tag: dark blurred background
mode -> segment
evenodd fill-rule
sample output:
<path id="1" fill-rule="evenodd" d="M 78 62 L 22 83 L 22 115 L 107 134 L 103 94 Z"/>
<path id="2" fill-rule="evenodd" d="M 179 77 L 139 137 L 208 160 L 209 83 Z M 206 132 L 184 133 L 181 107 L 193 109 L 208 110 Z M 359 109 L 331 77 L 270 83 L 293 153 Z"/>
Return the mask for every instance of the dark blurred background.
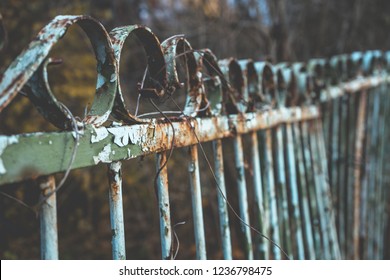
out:
<path id="1" fill-rule="evenodd" d="M 109 31 L 115 27 L 137 23 L 149 26 L 161 41 L 175 34 L 184 34 L 194 49 L 210 48 L 219 59 L 228 57 L 251 58 L 255 60 L 288 61 L 304 61 L 312 57 L 327 57 L 336 54 L 373 49 L 390 50 L 390 1 L 386 0 L 289 0 L 217 0 L 213 1 L 201 0 L 100 0 L 90 1 L 0 0 L 0 10 L 8 36 L 8 44 L 0 53 L 0 71 L 3 72 L 28 43 L 34 38 L 41 28 L 57 15 L 86 14 L 97 18 Z M 107 177 L 106 166 L 100 165 L 95 167 L 72 171 L 64 186 L 58 195 L 58 218 L 60 259 L 111 259 Z M 124 178 L 123 184 L 127 255 L 131 259 L 160 259 L 159 225 L 157 203 L 153 187 L 154 168 L 154 156 L 124 162 L 123 168 Z M 63 64 L 51 68 L 49 74 L 51 84 L 56 96 L 68 106 L 75 115 L 83 116 L 85 109 L 93 98 L 96 80 L 96 63 L 88 39 L 79 27 L 73 25 L 65 36 L 52 50 L 51 56 L 63 58 Z M 39 221 L 33 212 L 4 196 L 0 196 L 0 258 L 5 259 L 39 259 Z M 188 176 L 186 172 L 187 149 L 176 149 L 168 165 L 172 214 L 172 224 L 187 222 L 175 228 L 180 241 L 179 259 L 194 258 L 195 254 Z M 57 130 L 42 118 L 26 98 L 20 95 L 0 114 L 0 134 L 8 134 Z M 133 36 L 127 40 L 121 59 L 121 82 L 130 107 L 135 105 L 136 85 L 142 78 L 146 63 L 146 58 L 138 39 Z M 208 238 L 207 244 L 208 258 L 222 258 L 218 229 L 216 190 L 204 159 L 200 156 L 202 176 L 206 236 L 214 236 L 215 240 Z M 35 180 L 2 187 L 1 190 L 31 205 L 36 204 L 39 194 Z M 230 202 L 238 209 L 234 182 L 235 170 L 231 162 L 226 162 L 226 179 Z M 234 254 L 234 258 L 244 258 L 239 241 L 240 233 L 239 221 L 231 215 Z M 224 148 L 228 154 L 232 147 L 230 141 L 226 139 Z M 207 142 L 204 146 L 207 154 L 211 155 L 211 148 Z M 184 103 L 184 95 L 177 95 L 178 104 Z M 252 173 L 248 162 L 247 177 Z M 61 180 L 63 174 L 57 174 L 57 181 Z M 249 181 L 249 196 L 252 188 Z"/>

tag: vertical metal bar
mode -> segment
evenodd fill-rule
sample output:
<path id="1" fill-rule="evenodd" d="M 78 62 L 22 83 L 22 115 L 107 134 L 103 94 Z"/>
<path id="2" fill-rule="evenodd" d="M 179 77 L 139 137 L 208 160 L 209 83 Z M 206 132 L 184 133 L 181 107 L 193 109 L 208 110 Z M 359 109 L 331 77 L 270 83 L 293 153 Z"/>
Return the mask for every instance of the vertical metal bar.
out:
<path id="1" fill-rule="evenodd" d="M 226 199 L 227 199 L 226 189 L 224 176 L 223 153 L 222 144 L 222 140 L 219 139 L 212 142 L 213 146 L 214 159 L 215 169 L 215 174 L 218 186 L 218 190 L 217 194 L 219 214 L 220 224 L 220 230 L 222 245 L 223 256 L 225 260 L 231 260 L 232 258 L 231 236 L 230 233 L 228 212 L 227 203 Z"/>
<path id="2" fill-rule="evenodd" d="M 296 253 L 293 249 L 292 240 L 292 235 L 290 229 L 290 225 L 289 210 L 287 188 L 286 179 L 284 154 L 283 135 L 282 126 L 276 126 L 274 130 L 276 141 L 274 141 L 275 161 L 276 173 L 275 171 L 276 187 L 276 193 L 277 203 L 279 210 L 279 231 L 281 235 L 280 238 L 282 240 L 282 244 L 286 249 L 289 254 L 289 258 L 292 259 L 296 257 Z"/>
<path id="3" fill-rule="evenodd" d="M 338 149 L 339 147 L 338 155 L 339 153 L 338 162 L 338 182 L 337 186 L 338 194 L 338 207 L 339 211 L 338 215 L 339 243 L 341 247 L 343 258 L 347 257 L 347 238 L 346 234 L 347 230 L 347 222 L 346 218 L 347 208 L 346 187 L 347 181 L 347 154 L 347 104 L 346 96 L 342 96 L 340 99 L 339 124 L 339 134 Z"/>
<path id="4" fill-rule="evenodd" d="M 332 118 L 331 122 L 332 132 L 331 140 L 330 161 L 330 178 L 333 200 L 335 204 L 336 208 L 337 217 L 339 213 L 338 200 L 339 202 L 338 191 L 338 182 L 337 184 L 338 177 L 339 147 L 339 140 L 338 142 L 340 124 L 339 120 L 339 116 L 340 98 L 332 99 Z M 339 224 L 337 218 L 337 224 Z"/>
<path id="5" fill-rule="evenodd" d="M 304 162 L 301 135 L 299 128 L 299 124 L 292 124 L 293 132 L 295 154 L 296 156 L 296 162 L 298 173 L 298 186 L 300 197 L 299 195 L 302 209 L 303 229 L 303 237 L 305 244 L 305 254 L 306 259 L 315 259 L 315 251 L 313 235 L 312 222 L 310 216 L 310 210 L 309 203 L 308 199 L 309 197 L 307 189 L 307 185 Z"/>
<path id="6" fill-rule="evenodd" d="M 237 175 L 238 198 L 240 214 L 241 219 L 243 220 L 245 224 L 241 223 L 241 229 L 244 234 L 245 251 L 246 255 L 246 259 L 251 260 L 253 259 L 253 250 L 251 234 L 251 230 L 249 226 L 250 222 L 248 208 L 247 191 L 246 187 L 245 174 L 245 165 L 244 160 L 242 143 L 242 139 L 241 135 L 237 135 L 233 140 L 234 146 L 235 160 Z"/>
<path id="7" fill-rule="evenodd" d="M 382 118 L 380 131 L 381 139 L 381 147 L 379 152 L 380 162 L 380 169 L 379 182 L 378 182 L 380 189 L 379 195 L 380 201 L 380 206 L 378 209 L 378 214 L 380 222 L 377 230 L 378 234 L 378 238 L 380 241 L 379 246 L 379 259 L 385 259 L 385 235 L 386 227 L 385 229 L 386 221 L 386 205 L 388 200 L 387 189 L 388 191 L 388 186 L 385 181 L 386 168 L 385 167 L 386 163 L 385 159 L 386 153 L 386 147 L 385 143 L 390 138 L 387 138 L 388 128 L 387 129 L 388 121 L 389 109 L 388 84 L 386 85 L 381 85 L 381 103 L 383 107 L 382 109 L 381 120 Z"/>
<path id="8" fill-rule="evenodd" d="M 265 140 L 266 142 L 266 133 L 264 130 L 260 130 L 257 134 L 258 135 L 259 145 L 258 147 L 260 152 L 259 151 L 261 171 L 262 176 L 261 176 L 263 188 L 263 194 L 264 216 L 264 228 L 263 232 L 267 237 L 271 238 L 271 229 L 269 199 L 268 186 L 269 182 L 268 177 L 268 172 L 269 167 L 267 166 L 268 162 L 267 150 Z M 266 259 L 272 259 L 271 243 L 265 244 L 266 248 L 266 252 L 270 252 L 266 257 Z M 271 168 L 272 171 L 272 165 Z"/>
<path id="9" fill-rule="evenodd" d="M 203 216 L 201 188 L 200 183 L 199 165 L 198 158 L 198 152 L 197 145 L 193 145 L 189 147 L 190 160 L 188 169 L 190 176 L 190 182 L 192 201 L 193 214 L 196 249 L 196 255 L 197 259 L 206 259 L 206 248 L 205 237 Z"/>
<path id="10" fill-rule="evenodd" d="M 160 235 L 162 254 L 162 259 L 168 259 L 173 258 L 171 249 L 172 245 L 172 232 L 170 212 L 169 192 L 168 187 L 168 175 L 166 162 L 167 160 L 167 156 L 166 152 L 156 154 L 156 169 L 158 173 L 156 184 L 158 200 L 160 223 Z"/>
<path id="11" fill-rule="evenodd" d="M 328 219 L 327 220 L 328 210 L 325 206 L 324 200 L 324 196 L 327 193 L 323 193 L 323 188 L 322 186 L 326 179 L 325 175 L 322 169 L 321 160 L 319 153 L 317 133 L 318 133 L 317 128 L 314 121 L 310 121 L 309 126 L 310 147 L 311 151 L 314 176 L 314 185 L 315 193 L 319 215 L 319 222 L 321 230 L 321 235 L 323 250 L 322 255 L 324 259 L 329 259 L 331 258 L 329 242 Z"/>
<path id="12" fill-rule="evenodd" d="M 261 177 L 261 169 L 259 153 L 258 144 L 258 138 L 256 132 L 250 132 L 250 140 L 251 156 L 253 172 L 253 179 L 255 200 L 256 210 L 256 223 L 255 225 L 261 233 L 264 233 L 268 222 L 266 222 L 267 217 L 266 217 L 264 209 L 263 187 Z M 269 259 L 269 252 L 266 239 L 265 241 L 262 236 L 256 235 L 256 241 L 257 249 L 254 253 L 258 253 L 258 258 L 263 259 Z"/>
<path id="13" fill-rule="evenodd" d="M 109 195 L 110 217 L 112 237 L 111 244 L 112 242 L 112 254 L 114 260 L 125 260 L 126 258 L 125 242 L 124 223 L 123 211 L 122 192 L 122 185 L 121 162 L 120 161 L 109 164 L 108 168 L 109 186 Z"/>
<path id="14" fill-rule="evenodd" d="M 273 166 L 272 151 L 272 140 L 271 129 L 260 131 L 261 143 L 261 153 L 263 157 L 262 163 L 263 161 L 264 181 L 263 180 L 267 202 L 266 200 L 267 205 L 266 209 L 269 209 L 270 233 L 270 237 L 276 244 L 280 244 L 277 209 L 276 200 L 275 187 Z M 272 244 L 272 255 L 273 259 L 281 259 L 281 250 Z"/>
<path id="15" fill-rule="evenodd" d="M 387 112 L 385 97 L 386 89 L 385 85 L 380 85 L 376 94 L 379 95 L 380 103 L 379 115 L 378 128 L 378 140 L 377 157 L 376 180 L 376 184 L 377 188 L 376 193 L 376 213 L 377 221 L 375 231 L 376 235 L 377 253 L 377 259 L 383 259 L 383 242 L 384 238 L 382 228 L 382 220 L 383 216 L 382 213 L 387 211 L 385 206 L 386 200 L 383 191 L 383 175 L 384 177 L 383 168 L 384 143 L 386 140 L 384 137 L 386 128 L 385 123 L 385 116 Z"/>
<path id="16" fill-rule="evenodd" d="M 41 198 L 44 198 L 48 195 L 50 195 L 41 206 L 39 211 L 40 221 L 40 229 L 41 251 L 41 259 L 46 260 L 58 260 L 58 242 L 57 219 L 57 215 L 56 196 L 55 189 L 56 189 L 54 176 L 46 176 L 39 179 L 39 185 L 41 192 Z"/>
<path id="17" fill-rule="evenodd" d="M 320 162 L 320 166 L 321 174 L 323 174 L 322 185 L 322 196 L 324 203 L 325 214 L 327 212 L 326 219 L 327 231 L 329 238 L 330 251 L 330 255 L 332 259 L 341 259 L 340 249 L 337 237 L 337 232 L 335 220 L 335 213 L 331 197 L 331 190 L 328 181 L 327 159 L 323 134 L 322 135 L 323 131 L 321 122 L 317 120 L 315 123 L 317 127 L 316 131 L 319 133 L 316 133 L 318 146 L 319 151 L 318 151 Z"/>
<path id="18" fill-rule="evenodd" d="M 302 226 L 301 215 L 299 207 L 299 198 L 297 182 L 295 161 L 294 148 L 294 143 L 292 133 L 292 127 L 291 123 L 286 123 L 285 126 L 286 150 L 287 161 L 288 179 L 288 184 L 290 192 L 290 198 L 292 209 L 292 226 L 293 236 L 295 237 L 296 247 L 295 258 L 301 260 L 305 258 L 304 253 L 304 247 L 302 231 Z"/>
<path id="19" fill-rule="evenodd" d="M 323 102 L 321 108 L 322 117 L 323 129 L 323 133 L 325 142 L 326 150 L 328 151 L 331 144 L 330 145 L 331 133 L 331 111 L 332 103 L 330 102 Z"/>
<path id="20" fill-rule="evenodd" d="M 331 107 L 332 111 L 331 118 L 331 133 L 329 153 L 330 153 L 328 166 L 329 168 L 329 175 L 332 197 L 332 203 L 335 209 L 335 216 L 337 229 L 337 233 L 342 232 L 339 230 L 340 222 L 339 224 L 340 210 L 339 203 L 340 199 L 339 194 L 338 180 L 339 172 L 338 168 L 339 154 L 339 130 L 340 128 L 339 117 L 340 97 L 327 102 L 331 102 Z M 337 234 L 338 241 L 341 235 Z"/>
<path id="21" fill-rule="evenodd" d="M 323 258 L 323 250 L 321 242 L 321 231 L 319 223 L 319 207 L 317 206 L 317 202 L 315 188 L 314 175 L 314 171 L 312 161 L 312 154 L 310 148 L 310 140 L 307 122 L 302 122 L 301 125 L 302 143 L 303 149 L 304 163 L 306 172 L 307 184 L 307 190 L 308 192 L 310 209 L 313 233 L 314 245 L 315 246 L 316 258 L 319 259 Z"/>
<path id="22" fill-rule="evenodd" d="M 346 191 L 347 211 L 347 225 L 346 229 L 347 243 L 347 253 L 348 259 L 354 259 L 354 236 L 353 238 L 354 221 L 354 160 L 356 137 L 356 119 L 355 115 L 356 109 L 356 97 L 357 93 L 353 93 L 348 95 L 348 114 L 348 125 L 347 138 L 348 142 L 347 149 L 348 156 L 346 159 L 347 169 L 346 173 L 347 179 Z"/>
<path id="23" fill-rule="evenodd" d="M 375 237 L 375 226 L 377 217 L 375 217 L 376 211 L 375 212 L 376 202 L 376 184 L 375 186 L 376 180 L 375 171 L 377 167 L 378 126 L 379 114 L 380 98 L 375 89 L 372 93 L 373 97 L 372 117 L 372 123 L 370 133 L 369 161 L 369 168 L 368 187 L 369 191 L 368 202 L 368 256 L 369 259 L 375 259 L 376 255 L 376 251 L 377 247 Z"/>
<path id="24" fill-rule="evenodd" d="M 360 220 L 361 212 L 360 214 L 361 207 L 360 203 L 361 197 L 361 164 L 363 156 L 363 148 L 365 128 L 366 111 L 367 103 L 367 91 L 362 91 L 359 97 L 359 102 L 357 110 L 357 114 L 356 136 L 355 145 L 354 168 L 354 192 L 353 196 L 354 202 L 353 212 L 354 210 L 353 237 L 353 258 L 356 260 L 360 258 Z"/>
<path id="25" fill-rule="evenodd" d="M 360 212 L 360 250 L 360 254 L 362 259 L 368 259 L 368 219 L 369 199 L 368 201 L 369 193 L 369 187 L 368 183 L 369 179 L 370 148 L 371 144 L 371 138 L 370 129 L 369 129 L 372 125 L 372 108 L 373 100 L 371 90 L 368 90 L 366 97 L 366 113 L 364 137 L 365 141 L 363 149 L 363 158 L 361 164 L 361 185 Z"/>

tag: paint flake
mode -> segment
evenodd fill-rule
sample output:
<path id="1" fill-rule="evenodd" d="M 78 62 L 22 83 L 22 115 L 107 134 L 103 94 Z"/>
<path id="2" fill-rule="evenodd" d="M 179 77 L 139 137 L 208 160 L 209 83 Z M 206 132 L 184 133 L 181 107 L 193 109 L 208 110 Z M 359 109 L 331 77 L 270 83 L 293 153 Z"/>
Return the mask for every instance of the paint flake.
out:
<path id="1" fill-rule="evenodd" d="M 113 161 L 111 159 L 110 161 L 111 148 L 111 144 L 107 144 L 103 149 L 98 155 L 99 156 L 93 156 L 94 163 L 97 164 L 100 162 L 109 163 Z"/>
<path id="2" fill-rule="evenodd" d="M 91 136 L 91 143 L 95 143 L 100 141 L 106 138 L 109 134 L 106 128 L 105 127 L 102 127 L 98 128 L 93 128 L 95 135 L 93 133 Z"/>
<path id="3" fill-rule="evenodd" d="M 3 162 L 1 158 L 1 156 L 6 148 L 10 145 L 17 143 L 18 143 L 18 137 L 16 136 L 6 137 L 8 136 L 0 136 L 0 174 L 5 174 L 6 172 L 6 170 Z"/>

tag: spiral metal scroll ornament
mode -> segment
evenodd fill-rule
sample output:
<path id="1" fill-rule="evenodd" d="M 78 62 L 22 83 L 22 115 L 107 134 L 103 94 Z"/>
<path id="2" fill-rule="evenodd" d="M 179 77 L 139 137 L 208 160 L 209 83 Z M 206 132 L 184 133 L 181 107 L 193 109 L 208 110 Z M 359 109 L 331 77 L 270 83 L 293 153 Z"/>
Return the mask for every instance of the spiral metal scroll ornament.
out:
<path id="1" fill-rule="evenodd" d="M 75 24 L 79 25 L 89 38 L 94 51 L 97 63 L 97 78 L 96 91 L 92 105 L 84 119 L 79 121 L 87 125 L 102 126 L 111 117 L 123 123 L 132 124 L 150 122 L 148 118 L 141 118 L 130 112 L 124 98 L 124 94 L 135 94 L 147 99 L 156 99 L 163 102 L 173 97 L 176 90 L 186 84 L 186 102 L 183 111 L 186 116 L 196 117 L 240 114 L 273 108 L 299 106 L 319 102 L 321 92 L 329 86 L 343 82 L 361 75 L 368 75 L 381 71 L 390 70 L 390 52 L 370 51 L 335 56 L 328 59 L 313 59 L 306 62 L 272 64 L 264 61 L 242 60 L 231 58 L 220 60 L 208 49 L 194 50 L 184 35 L 177 35 L 169 38 L 161 43 L 157 37 L 149 28 L 139 25 L 122 26 L 108 32 L 100 22 L 89 16 L 57 16 L 42 29 L 35 38 L 10 65 L 0 77 L 0 113 L 25 85 L 28 89 L 28 97 L 41 114 L 51 123 L 62 130 L 71 130 L 74 119 L 69 111 L 55 96 L 50 88 L 47 69 L 48 65 L 59 62 L 49 57 L 50 50 L 63 37 L 70 26 Z M 121 53 L 125 42 L 131 34 L 135 35 L 141 43 L 147 56 L 147 67 L 143 81 L 139 83 L 138 92 L 127 92 L 122 89 L 119 77 Z M 184 61 L 187 83 L 179 80 L 177 59 Z M 0 14 L 0 50 L 6 41 L 6 34 Z"/>

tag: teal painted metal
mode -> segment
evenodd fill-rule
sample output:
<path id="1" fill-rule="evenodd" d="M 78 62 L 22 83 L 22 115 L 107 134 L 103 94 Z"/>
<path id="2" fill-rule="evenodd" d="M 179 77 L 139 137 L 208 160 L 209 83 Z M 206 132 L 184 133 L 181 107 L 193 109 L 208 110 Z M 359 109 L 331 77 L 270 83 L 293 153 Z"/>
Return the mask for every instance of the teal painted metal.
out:
<path id="1" fill-rule="evenodd" d="M 188 166 L 188 170 L 190 175 L 190 182 L 192 202 L 193 214 L 193 218 L 195 235 L 196 253 L 197 259 L 206 259 L 206 244 L 205 237 L 203 216 L 202 199 L 200 181 L 200 175 L 198 157 L 198 150 L 196 145 L 194 145 L 189 148 L 190 161 Z"/>
<path id="2" fill-rule="evenodd" d="M 267 200 L 266 205 L 266 209 L 270 209 L 266 212 L 269 222 L 269 229 L 266 233 L 276 244 L 280 244 L 280 236 L 278 223 L 279 215 L 278 217 L 277 207 L 275 185 L 272 152 L 272 135 L 270 129 L 264 131 L 260 131 L 261 140 L 260 144 L 261 150 L 260 150 L 263 157 L 262 162 L 263 162 L 262 171 L 264 172 L 263 176 L 264 180 L 263 183 L 266 195 L 265 198 Z M 271 244 L 271 259 L 280 259 L 282 258 L 280 250 L 275 246 Z"/>
<path id="3" fill-rule="evenodd" d="M 295 259 L 305 259 L 304 246 L 302 230 L 302 225 L 301 214 L 299 206 L 299 198 L 297 182 L 297 172 L 295 163 L 294 144 L 293 139 L 292 124 L 286 124 L 285 128 L 286 150 L 286 158 L 288 178 L 288 185 L 290 193 L 290 197 L 292 212 L 292 219 L 293 237 L 294 235 L 296 249 L 295 250 Z"/>
<path id="4" fill-rule="evenodd" d="M 329 180 L 325 177 L 325 180 L 321 180 L 322 184 L 322 198 L 324 203 L 324 207 L 327 214 L 325 217 L 327 225 L 327 230 L 329 238 L 329 243 L 331 259 L 341 259 L 340 247 L 337 238 L 336 226 L 335 221 L 335 212 L 332 203 L 330 186 L 328 185 Z M 317 133 L 316 132 L 318 146 L 317 146 L 320 159 L 319 163 L 321 167 L 322 173 L 326 177 L 329 173 L 327 169 L 327 158 L 324 140 L 323 133 L 322 123 L 318 121 L 315 121 Z"/>
<path id="5" fill-rule="evenodd" d="M 0 113 L 24 86 L 28 87 L 28 97 L 41 114 L 51 123 L 64 131 L 60 132 L 0 136 L 0 184 L 11 183 L 61 172 L 103 163 L 109 164 L 111 222 L 113 231 L 113 259 L 125 259 L 120 161 L 148 154 L 157 154 L 157 185 L 163 258 L 172 258 L 172 236 L 165 152 L 174 147 L 190 147 L 190 172 L 197 258 L 206 259 L 206 251 L 197 144 L 201 142 L 214 141 L 215 175 L 220 191 L 218 197 L 223 254 L 225 259 L 232 258 L 231 240 L 227 210 L 227 194 L 223 173 L 222 138 L 234 137 L 240 212 L 245 223 L 250 224 L 242 142 L 242 137 L 250 136 L 256 215 L 255 226 L 275 243 L 268 242 L 256 235 L 256 249 L 253 253 L 250 227 L 243 226 L 248 258 L 282 259 L 281 251 L 275 244 L 279 245 L 295 258 L 351 258 L 383 258 L 383 235 L 387 216 L 385 204 L 388 196 L 387 177 L 389 166 L 384 156 L 388 150 L 388 103 L 390 52 L 371 51 L 290 64 L 284 63 L 277 64 L 232 58 L 219 61 L 210 50 L 194 50 L 184 35 L 173 36 L 162 42 L 146 27 L 135 25 L 119 27 L 108 33 L 100 22 L 88 16 L 57 16 L 39 32 L 37 36 L 0 77 Z M 62 37 L 70 26 L 77 23 L 90 39 L 97 62 L 96 94 L 90 110 L 83 120 L 76 119 L 63 103 L 58 101 L 50 88 L 47 66 L 58 61 L 48 58 L 49 51 Z M 119 78 L 121 52 L 130 34 L 136 35 L 147 55 L 147 70 L 137 92 L 140 98 L 162 101 L 174 98 L 174 91 L 182 85 L 175 60 L 182 57 L 188 76 L 186 104 L 180 117 L 144 118 L 127 110 Z M 55 203 L 55 193 L 41 206 L 42 258 L 58 258 Z M 357 96 L 360 91 L 367 91 L 367 133 L 359 132 L 359 112 L 355 112 Z M 357 167 L 353 160 L 361 144 L 363 148 L 361 159 L 369 167 Z M 48 178 L 41 188 L 54 190 L 54 183 Z M 4 42 L 4 31 L 0 17 L 0 49 Z M 118 121 L 105 126 L 110 116 Z M 76 137 L 77 151 L 73 158 Z M 336 212 L 337 238 L 336 233 L 334 208 Z M 275 131 L 274 142 L 271 131 Z M 66 163 L 73 162 L 69 168 Z"/>
<path id="6" fill-rule="evenodd" d="M 261 166 L 260 161 L 259 150 L 258 137 L 256 132 L 252 132 L 250 135 L 251 157 L 252 168 L 253 172 L 253 179 L 255 202 L 256 207 L 255 216 L 255 226 L 260 232 L 264 233 L 265 232 L 267 221 L 266 223 L 267 218 L 265 214 L 264 189 L 261 178 Z M 261 236 L 256 235 L 255 242 L 256 247 L 255 254 L 255 258 L 262 259 L 269 259 L 269 251 L 268 240 Z"/>
<path id="7" fill-rule="evenodd" d="M 311 222 L 313 233 L 314 244 L 316 259 L 320 259 L 323 258 L 323 248 L 321 242 L 321 232 L 319 218 L 319 208 L 317 204 L 316 194 L 315 187 L 314 171 L 312 161 L 311 145 L 310 141 L 308 125 L 305 121 L 301 125 L 301 129 L 303 152 L 304 164 L 306 172 L 307 188 L 309 200 L 311 218 Z"/>
<path id="8" fill-rule="evenodd" d="M 319 227 L 321 231 L 322 252 L 321 257 L 323 259 L 331 259 L 331 253 L 329 235 L 329 227 L 331 226 L 328 219 L 329 211 L 325 202 L 324 197 L 328 195 L 324 189 L 323 185 L 326 179 L 326 174 L 325 174 L 321 164 L 320 151 L 318 145 L 318 139 L 316 134 L 320 133 L 319 132 L 316 126 L 315 121 L 309 123 L 310 151 L 311 151 L 314 176 L 314 190 L 317 203 L 318 210 L 319 216 Z"/>
<path id="9" fill-rule="evenodd" d="M 292 235 L 290 229 L 290 221 L 286 179 L 286 169 L 284 155 L 284 150 L 282 129 L 281 125 L 274 128 L 274 142 L 273 140 L 274 147 L 273 147 L 275 154 L 274 158 L 275 160 L 275 178 L 277 198 L 277 202 L 279 219 L 278 218 L 279 224 L 280 240 L 282 240 L 282 244 L 289 254 L 290 259 L 294 258 L 293 254 L 292 241 Z"/>
<path id="10" fill-rule="evenodd" d="M 47 176 L 40 179 L 39 185 L 41 192 L 41 198 L 45 199 L 41 206 L 39 211 L 40 223 L 41 255 L 41 259 L 48 260 L 56 260 L 59 258 L 58 247 L 58 241 L 57 218 L 57 209 L 56 196 L 55 189 L 56 189 L 54 176 Z"/>
<path id="11" fill-rule="evenodd" d="M 233 141 L 234 145 L 235 163 L 237 174 L 238 201 L 239 202 L 240 218 L 245 222 L 241 224 L 241 229 L 244 235 L 244 246 L 245 255 L 246 259 L 251 260 L 253 259 L 253 247 L 251 233 L 250 223 L 248 208 L 248 203 L 247 190 L 245 176 L 245 167 L 242 142 L 242 139 L 240 135 L 237 135 Z"/>
<path id="12" fill-rule="evenodd" d="M 307 187 L 308 189 L 308 183 L 306 177 L 306 173 L 309 170 L 305 170 L 304 158 L 303 156 L 304 150 L 302 145 L 302 141 L 301 132 L 299 128 L 299 124 L 292 124 L 293 131 L 294 145 L 294 152 L 296 156 L 296 162 L 298 173 L 298 185 L 299 195 L 302 213 L 303 238 L 305 245 L 305 259 L 316 259 L 315 251 L 313 235 L 312 222 L 310 215 L 309 197 Z"/>
<path id="13" fill-rule="evenodd" d="M 222 144 L 222 140 L 219 139 L 212 142 L 213 144 L 214 162 L 215 172 L 218 189 L 217 197 L 218 201 L 218 206 L 220 225 L 220 231 L 222 243 L 222 247 L 223 255 L 225 260 L 232 260 L 231 234 L 230 233 L 229 220 L 227 202 L 227 195 L 225 183 L 224 172 L 223 155 Z"/>
<path id="14" fill-rule="evenodd" d="M 344 254 L 343 258 L 347 257 L 346 253 L 348 248 L 347 245 L 347 238 L 346 234 L 347 230 L 347 205 L 348 199 L 346 195 L 347 177 L 348 166 L 347 163 L 348 158 L 347 147 L 347 132 L 348 134 L 347 127 L 347 115 L 348 109 L 347 104 L 348 96 L 344 96 L 340 98 L 339 124 L 340 126 L 339 132 L 338 147 L 339 151 L 338 152 L 338 174 L 337 189 L 338 193 L 339 217 L 338 221 L 339 233 L 338 232 L 340 246 L 342 247 L 342 251 Z"/>
<path id="15" fill-rule="evenodd" d="M 122 196 L 122 175 L 121 162 L 114 162 L 108 165 L 109 181 L 109 200 L 110 210 L 111 232 L 112 236 L 111 239 L 113 260 L 125 260 L 126 258 L 125 236 L 124 223 L 123 207 Z"/>
<path id="16" fill-rule="evenodd" d="M 167 158 L 166 152 L 156 154 L 156 168 L 158 175 L 156 179 L 156 184 L 158 200 L 160 223 L 160 235 L 162 255 L 162 259 L 170 259 L 174 257 L 172 254 L 172 231 L 170 211 L 170 206 L 168 186 Z"/>

